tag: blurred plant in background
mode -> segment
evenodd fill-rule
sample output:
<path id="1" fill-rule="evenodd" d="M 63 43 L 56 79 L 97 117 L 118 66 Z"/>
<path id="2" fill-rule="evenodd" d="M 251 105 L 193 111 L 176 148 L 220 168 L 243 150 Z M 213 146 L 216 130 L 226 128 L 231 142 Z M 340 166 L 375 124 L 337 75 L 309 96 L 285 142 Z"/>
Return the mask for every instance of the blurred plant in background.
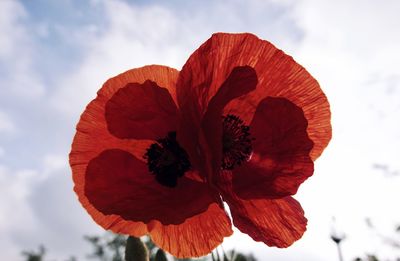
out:
<path id="1" fill-rule="evenodd" d="M 331 236 L 331 240 L 337 245 L 339 261 L 343 261 L 343 256 L 341 248 L 341 244 L 342 242 L 346 237 L 345 233 L 343 231 L 339 230 L 336 224 L 336 218 L 334 217 L 333 216 L 332 221 Z"/>
<path id="2" fill-rule="evenodd" d="M 232 250 L 225 252 L 221 246 L 214 250 L 210 255 L 200 258 L 195 258 L 179 259 L 167 254 L 153 243 L 148 236 L 138 239 L 108 232 L 101 236 L 84 236 L 84 239 L 91 245 L 91 252 L 86 256 L 87 260 L 110 261 L 141 261 L 145 260 L 152 261 L 237 261 L 259 261 L 251 254 L 248 255 Z M 41 245 L 37 251 L 31 250 L 22 252 L 25 261 L 45 261 L 46 248 Z M 377 235 L 387 244 L 395 248 L 400 248 L 400 226 L 398 225 L 395 229 L 398 238 L 389 237 L 377 232 Z M 365 255 L 350 259 L 353 261 L 400 261 L 400 257 L 389 259 L 380 259 L 375 254 L 367 252 Z M 331 238 L 338 246 L 343 243 L 345 236 L 342 231 L 332 230 Z M 370 219 L 366 219 L 367 226 L 372 230 L 377 230 Z M 70 258 L 62 261 L 77 261 L 79 260 L 72 256 Z M 338 256 L 340 260 L 346 260 L 342 256 Z M 126 248 L 127 244 L 131 246 Z"/>
<path id="3" fill-rule="evenodd" d="M 38 252 L 32 251 L 24 251 L 23 250 L 22 255 L 26 257 L 26 261 L 42 261 L 46 251 L 46 250 L 42 244 L 39 248 Z"/>
<path id="4" fill-rule="evenodd" d="M 248 255 L 231 250 L 226 253 L 221 246 L 213 251 L 210 255 L 199 258 L 190 258 L 182 259 L 176 258 L 166 253 L 155 245 L 150 238 L 146 236 L 139 239 L 108 232 L 101 236 L 84 236 L 84 238 L 91 246 L 92 251 L 86 256 L 88 260 L 109 261 L 142 261 L 146 260 L 153 261 L 165 261 L 169 260 L 178 261 L 258 261 L 252 254 Z M 45 261 L 46 250 L 44 246 L 40 246 L 37 252 L 35 251 L 23 251 L 21 255 L 25 256 L 25 261 Z M 77 259 L 73 256 L 66 260 L 69 261 L 77 261 Z"/>
<path id="5" fill-rule="evenodd" d="M 380 238 L 383 242 L 384 243 L 396 249 L 400 249 L 400 225 L 395 226 L 395 228 L 393 232 L 395 234 L 391 235 L 388 235 L 383 233 L 379 231 L 379 229 L 375 226 L 370 218 L 366 218 L 365 222 L 366 222 L 367 227 L 374 232 L 376 236 Z M 353 260 L 356 261 L 384 261 L 382 260 L 384 259 L 379 259 L 375 254 L 369 253 L 362 257 L 358 257 Z M 390 260 L 396 261 L 400 261 L 400 257 L 396 258 Z M 385 261 L 388 259 L 383 260 Z"/>

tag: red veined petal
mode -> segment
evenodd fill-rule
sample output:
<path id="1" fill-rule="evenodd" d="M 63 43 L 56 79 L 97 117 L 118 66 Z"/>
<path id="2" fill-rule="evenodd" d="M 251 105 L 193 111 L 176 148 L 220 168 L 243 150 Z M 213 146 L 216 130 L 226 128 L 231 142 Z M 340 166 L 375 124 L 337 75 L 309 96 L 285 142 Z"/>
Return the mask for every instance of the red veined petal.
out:
<path id="1" fill-rule="evenodd" d="M 285 198 L 271 200 L 269 199 L 243 200 L 237 199 L 229 204 L 234 225 L 242 232 L 247 234 L 254 239 L 252 240 L 263 242 L 268 245 L 283 248 L 289 246 L 302 237 L 306 229 L 307 220 L 304 216 L 304 212 L 299 203 L 293 197 L 283 197 Z"/>
<path id="2" fill-rule="evenodd" d="M 230 208 L 233 224 L 242 232 L 247 234 L 256 241 L 260 241 L 270 246 L 274 246 L 282 248 L 289 246 L 302 237 L 306 229 L 307 220 L 304 216 L 304 212 L 300 204 L 293 198 L 289 196 L 278 199 L 260 199 L 244 200 L 239 198 L 232 190 L 231 177 L 229 172 L 225 171 L 219 177 L 219 181 L 218 185 L 224 200 L 227 202 Z"/>
<path id="3" fill-rule="evenodd" d="M 105 108 L 105 116 L 110 133 L 121 139 L 149 139 L 156 140 L 165 137 L 169 132 L 177 130 L 177 108 L 172 98 L 167 89 L 161 88 L 154 81 L 147 80 L 143 84 L 137 83 L 129 83 L 124 87 L 119 89 L 108 101 Z"/>
<path id="4" fill-rule="evenodd" d="M 177 186 L 173 188 L 167 187 L 158 183 L 153 175 L 149 173 L 147 165 L 128 152 L 117 149 L 103 151 L 100 155 L 90 161 L 86 171 L 85 195 L 94 207 L 106 215 L 116 214 L 127 220 L 138 221 L 147 223 L 153 220 L 157 220 L 164 224 L 179 224 L 188 218 L 205 211 L 213 201 L 212 195 L 205 183 L 198 182 L 184 177 L 179 178 Z"/>
<path id="5" fill-rule="evenodd" d="M 200 115 L 197 119 L 192 118 L 191 112 L 197 112 L 191 108 L 192 104 L 186 104 L 183 100 L 178 135 L 179 142 L 186 148 L 194 166 L 209 178 L 212 172 L 217 173 L 220 167 L 222 148 L 221 142 L 222 128 L 221 118 L 223 109 L 227 103 L 232 100 L 254 90 L 257 83 L 257 77 L 253 68 L 246 66 L 235 67 L 219 89 L 217 93 L 211 100 L 200 126 Z M 213 166 L 208 164 L 213 163 Z"/>
<path id="6" fill-rule="evenodd" d="M 127 234 L 134 237 L 140 237 L 147 234 L 148 232 L 147 228 L 147 224 L 140 222 L 128 221 L 116 215 L 108 215 L 105 219 L 109 224 L 110 225 L 101 224 L 101 222 L 97 222 L 107 230 L 110 230 L 116 233 Z M 115 217 L 113 221 L 109 218 L 111 217 Z"/>
<path id="7" fill-rule="evenodd" d="M 240 66 L 249 66 L 255 69 L 258 79 L 258 84 L 256 90 L 231 101 L 225 108 L 224 114 L 235 114 L 249 124 L 259 102 L 267 96 L 284 97 L 303 109 L 306 118 L 309 123 L 307 131 L 315 145 L 310 155 L 314 161 L 320 155 L 331 139 L 330 111 L 328 102 L 318 83 L 304 68 L 283 52 L 267 41 L 262 40 L 251 34 L 236 34 L 216 33 L 196 50 L 191 56 L 183 67 L 177 83 L 177 99 L 180 108 L 186 112 L 184 121 L 186 126 L 191 122 L 198 122 L 206 111 L 208 103 L 234 68 Z M 195 133 L 197 125 L 190 130 Z"/>
<path id="8" fill-rule="evenodd" d="M 208 254 L 222 242 L 224 237 L 230 236 L 233 233 L 230 220 L 225 211 L 216 203 L 212 203 L 206 211 L 190 218 L 181 224 L 177 225 L 169 225 L 165 226 L 157 222 L 153 222 L 148 225 L 151 237 L 154 243 L 164 250 L 170 253 L 174 256 L 180 258 L 198 257 Z"/>
<path id="9" fill-rule="evenodd" d="M 290 101 L 284 98 L 278 98 L 268 97 L 261 101 L 255 113 L 250 126 L 250 131 L 253 138 L 252 144 L 253 148 L 253 154 L 250 160 L 233 169 L 233 189 L 238 196 L 244 199 L 267 198 L 279 198 L 295 194 L 301 183 L 313 174 L 313 162 L 309 155 L 313 145 L 307 134 L 307 122 L 301 109 Z"/>
<path id="10" fill-rule="evenodd" d="M 114 77 L 107 80 L 102 87 L 98 92 L 98 96 L 106 98 L 106 100 L 110 99 L 119 89 L 124 87 L 130 83 L 143 83 L 148 80 L 155 82 L 159 86 L 167 89 L 176 104 L 176 83 L 179 72 L 178 70 L 166 66 L 158 65 L 150 65 L 142 67 L 129 70 Z"/>
<path id="11" fill-rule="evenodd" d="M 73 175 L 74 189 L 81 203 L 95 221 L 105 229 L 109 229 L 117 233 L 123 233 L 138 237 L 146 234 L 147 230 L 146 225 L 140 222 L 134 222 L 129 220 L 125 220 L 118 215 L 105 215 L 96 209 L 88 200 L 84 193 L 86 168 L 90 160 L 99 155 L 102 151 L 112 148 L 116 148 L 128 151 L 140 160 L 148 148 L 155 141 L 149 140 L 135 140 L 119 139 L 109 133 L 105 118 L 105 103 L 114 95 L 116 91 L 130 83 L 143 83 L 147 80 L 155 81 L 159 86 L 167 88 L 173 99 L 176 100 L 175 88 L 178 71 L 174 69 L 163 66 L 153 65 L 130 70 L 108 80 L 99 91 L 97 97 L 90 103 L 82 114 L 77 127 L 77 131 L 74 138 L 69 159 Z"/>
<path id="12" fill-rule="evenodd" d="M 222 113 L 225 106 L 228 103 L 233 99 L 237 98 L 249 92 L 254 90 L 257 84 L 257 77 L 253 68 L 246 66 L 241 67 L 235 67 L 214 96 L 209 102 L 208 107 L 201 124 L 201 129 L 204 134 L 204 137 L 208 144 L 200 144 L 201 148 L 203 145 L 204 151 L 210 151 L 206 155 L 210 155 L 212 164 L 213 173 L 218 173 L 221 167 L 222 157 Z M 211 179 L 211 172 L 209 172 L 210 177 Z M 204 148 L 204 146 L 208 146 L 208 148 Z M 205 162 L 211 162 L 209 160 Z"/>

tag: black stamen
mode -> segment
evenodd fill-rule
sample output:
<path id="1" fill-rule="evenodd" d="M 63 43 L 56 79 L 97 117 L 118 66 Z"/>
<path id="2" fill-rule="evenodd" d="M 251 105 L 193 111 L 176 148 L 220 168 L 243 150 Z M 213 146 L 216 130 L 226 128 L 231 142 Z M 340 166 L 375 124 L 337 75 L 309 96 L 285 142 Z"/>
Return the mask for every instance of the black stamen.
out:
<path id="1" fill-rule="evenodd" d="M 241 165 L 242 162 L 249 160 L 252 152 L 252 145 L 251 143 L 252 139 L 250 136 L 249 127 L 245 125 L 243 121 L 238 117 L 234 115 L 228 114 L 227 116 L 223 116 L 223 133 L 222 138 L 223 150 L 222 169 L 230 170 L 237 166 Z"/>
<path id="2" fill-rule="evenodd" d="M 147 150 L 144 156 L 147 161 L 148 168 L 151 173 L 155 175 L 156 180 L 161 184 L 168 187 L 176 187 L 177 183 L 178 177 L 182 177 L 186 171 L 188 171 L 191 167 L 187 154 L 184 149 L 180 146 L 176 140 L 176 132 L 169 132 L 167 137 L 157 140 L 157 143 L 152 144 Z"/>

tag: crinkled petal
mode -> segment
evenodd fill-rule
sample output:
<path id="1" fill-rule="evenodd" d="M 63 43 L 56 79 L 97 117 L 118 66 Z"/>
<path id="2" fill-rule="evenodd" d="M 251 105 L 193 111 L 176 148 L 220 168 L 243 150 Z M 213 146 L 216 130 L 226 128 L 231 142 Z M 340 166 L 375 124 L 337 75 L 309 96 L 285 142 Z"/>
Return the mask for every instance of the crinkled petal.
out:
<path id="1" fill-rule="evenodd" d="M 151 237 L 154 243 L 164 250 L 179 258 L 197 257 L 207 255 L 223 241 L 223 238 L 229 236 L 233 233 L 230 220 L 225 211 L 216 203 L 210 205 L 207 211 L 187 219 L 184 223 L 177 225 L 169 225 L 165 226 L 157 222 L 153 222 L 148 225 Z"/>
<path id="2" fill-rule="evenodd" d="M 257 76 L 253 68 L 246 66 L 241 67 L 235 67 L 214 96 L 210 101 L 208 107 L 201 124 L 201 129 L 207 144 L 201 143 L 199 147 L 206 146 L 209 148 L 204 148 L 204 151 L 208 151 L 207 155 L 211 155 L 211 159 L 205 162 L 212 162 L 212 173 L 210 170 L 209 174 L 214 173 L 218 173 L 220 169 L 222 160 L 222 113 L 224 108 L 230 101 L 243 95 L 255 89 L 257 84 Z"/>
<path id="3" fill-rule="evenodd" d="M 250 161 L 246 162 L 232 171 L 233 175 L 233 188 L 236 194 L 244 199 L 267 198 L 279 198 L 295 194 L 302 183 L 313 174 L 313 162 L 309 155 L 313 145 L 307 134 L 307 122 L 301 109 L 290 101 L 284 98 L 278 98 L 268 97 L 261 101 L 255 113 L 250 126 L 250 131 L 253 138 L 252 144 L 253 148 L 253 154 Z"/>
<path id="4" fill-rule="evenodd" d="M 193 120 L 190 115 L 190 108 L 185 108 L 181 110 L 180 127 L 178 133 L 178 137 L 179 141 L 187 150 L 192 162 L 196 169 L 199 169 L 202 174 L 207 176 L 207 178 L 211 178 L 212 172 L 217 173 L 220 167 L 221 161 L 222 146 L 221 142 L 222 128 L 222 112 L 224 107 L 230 101 L 247 93 L 255 89 L 257 82 L 257 77 L 253 68 L 246 66 L 234 68 L 226 80 L 225 80 L 215 96 L 211 100 L 206 111 L 201 120 L 201 126 L 197 120 Z"/>
<path id="5" fill-rule="evenodd" d="M 267 199 L 247 200 L 241 200 L 237 198 L 235 202 L 230 202 L 229 204 L 234 225 L 242 232 L 247 234 L 256 241 L 263 242 L 269 246 L 274 246 L 282 248 L 289 246 L 302 237 L 306 229 L 307 220 L 304 216 L 304 212 L 299 203 L 293 197 L 284 197 L 284 198 L 272 200 Z"/>
<path id="6" fill-rule="evenodd" d="M 177 108 L 171 96 L 166 88 L 162 88 L 152 81 L 148 80 L 143 83 L 130 83 L 116 92 L 108 101 L 105 108 L 105 116 L 109 132 L 120 139 L 149 139 L 156 140 L 165 137 L 169 132 L 177 130 Z"/>
<path id="7" fill-rule="evenodd" d="M 100 155 L 90 161 L 86 171 L 85 195 L 93 206 L 106 215 L 116 214 L 127 220 L 138 221 L 147 223 L 153 220 L 157 220 L 164 224 L 179 224 L 188 218 L 205 211 L 213 201 L 212 194 L 204 183 L 199 182 L 183 177 L 179 178 L 177 186 L 173 188 L 167 187 L 162 185 L 157 182 L 153 174 L 149 173 L 147 165 L 128 152 L 117 149 L 103 151 Z"/>
<path id="8" fill-rule="evenodd" d="M 96 222 L 104 228 L 119 233 L 123 233 L 138 237 L 146 234 L 147 230 L 146 225 L 140 222 L 135 222 L 121 218 L 119 215 L 105 215 L 96 209 L 88 200 L 84 193 L 86 168 L 90 160 L 99 155 L 102 151 L 112 148 L 116 148 L 128 151 L 132 154 L 141 159 L 147 148 L 155 141 L 147 140 L 134 140 L 120 139 L 109 133 L 105 117 L 105 105 L 110 98 L 121 88 L 125 86 L 129 83 L 144 83 L 147 79 L 156 82 L 158 86 L 167 88 L 173 99 L 176 101 L 175 88 L 178 71 L 169 67 L 153 65 L 136 69 L 132 69 L 108 80 L 99 91 L 97 96 L 86 108 L 79 121 L 69 157 L 73 175 L 74 189 L 78 196 L 80 202 Z"/>
<path id="9" fill-rule="evenodd" d="M 306 230 L 307 220 L 304 216 L 304 212 L 301 206 L 295 199 L 290 196 L 278 199 L 264 199 L 244 200 L 235 195 L 232 189 L 230 172 L 224 172 L 220 177 L 218 185 L 224 200 L 228 203 L 233 221 L 233 224 L 242 232 L 247 234 L 256 241 L 264 242 L 265 244 L 282 248 L 292 245 L 296 240 L 300 239 Z"/>
<path id="10" fill-rule="evenodd" d="M 184 120 L 186 124 L 199 121 L 206 111 L 209 102 L 235 67 L 242 66 L 250 66 L 255 69 L 258 79 L 258 84 L 256 90 L 231 101 L 225 108 L 224 114 L 235 114 L 249 124 L 259 102 L 266 97 L 270 96 L 277 97 L 284 97 L 303 109 L 306 118 L 309 123 L 307 131 L 315 145 L 311 153 L 312 159 L 316 159 L 320 155 L 331 139 L 330 111 L 329 104 L 317 81 L 300 65 L 295 62 L 292 57 L 288 56 L 269 42 L 262 40 L 251 34 L 236 34 L 217 33 L 197 49 L 191 56 L 183 67 L 177 83 L 177 98 L 179 106 L 187 113 Z M 198 124 L 191 129 L 195 134 Z"/>

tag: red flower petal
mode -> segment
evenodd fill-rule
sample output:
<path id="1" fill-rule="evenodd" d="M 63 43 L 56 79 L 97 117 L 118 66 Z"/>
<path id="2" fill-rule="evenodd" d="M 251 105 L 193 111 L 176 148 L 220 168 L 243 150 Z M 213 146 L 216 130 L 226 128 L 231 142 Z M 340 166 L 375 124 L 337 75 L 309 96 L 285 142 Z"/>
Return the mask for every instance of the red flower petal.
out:
<path id="1" fill-rule="evenodd" d="M 152 174 L 148 172 L 147 165 L 128 152 L 122 150 L 115 149 L 103 151 L 98 157 L 91 160 L 87 166 L 86 175 L 85 195 L 93 205 L 100 211 L 105 214 L 115 214 L 120 216 L 126 220 L 139 221 L 147 223 L 153 220 L 158 220 L 163 224 L 177 224 L 181 223 L 188 218 L 205 211 L 213 201 L 211 194 L 208 188 L 205 184 L 183 177 L 178 180 L 178 185 L 173 188 L 166 187 L 158 183 Z"/>
<path id="2" fill-rule="evenodd" d="M 251 160 L 236 168 L 232 171 L 233 175 L 233 188 L 236 194 L 244 199 L 265 198 L 280 198 L 286 196 L 295 194 L 301 183 L 313 174 L 313 162 L 309 155 L 313 145 L 307 134 L 307 122 L 301 109 L 289 101 L 284 98 L 276 98 L 268 97 L 261 101 L 254 115 L 250 128 L 251 135 L 256 139 L 252 141 L 253 153 Z"/>
<path id="3" fill-rule="evenodd" d="M 251 200 L 241 200 L 237 198 L 233 202 L 229 202 L 234 225 L 242 232 L 247 234 L 256 241 L 260 241 L 270 246 L 274 246 L 282 248 L 292 245 L 296 240 L 300 239 L 306 230 L 307 220 L 304 216 L 304 212 L 299 203 L 293 197 L 284 197 L 284 198 L 272 200 L 265 199 Z"/>
<path id="4" fill-rule="evenodd" d="M 213 169 L 215 174 L 220 168 L 222 147 L 220 138 L 222 134 L 221 117 L 223 109 L 231 100 L 241 96 L 255 89 L 257 82 L 257 77 L 253 68 L 246 66 L 234 68 L 222 84 L 215 96 L 211 99 L 202 121 L 203 121 L 200 127 L 201 116 L 195 103 L 186 103 L 185 100 L 180 100 L 181 115 L 178 136 L 179 141 L 187 151 L 193 166 L 210 179 Z M 191 85 L 186 88 L 181 88 L 181 95 L 188 96 L 194 94 L 190 92 L 182 94 L 186 90 L 191 90 Z M 193 101 L 193 97 L 187 101 Z M 208 165 L 212 162 L 213 166 Z"/>
<path id="5" fill-rule="evenodd" d="M 125 220 L 118 215 L 105 215 L 99 211 L 89 202 L 84 193 L 86 169 L 88 162 L 106 149 L 117 148 L 125 150 L 139 158 L 143 156 L 146 150 L 153 141 L 139 140 L 126 140 L 119 139 L 109 133 L 105 119 L 105 104 L 115 93 L 119 89 L 125 86 L 129 83 L 142 83 L 148 80 L 154 81 L 160 86 L 167 88 L 173 99 L 176 100 L 175 87 L 178 71 L 169 67 L 153 65 L 136 69 L 132 69 L 108 80 L 99 91 L 97 96 L 87 107 L 83 113 L 77 126 L 77 131 L 74 138 L 70 155 L 70 163 L 73 175 L 74 189 L 81 203 L 96 222 L 104 228 L 119 233 L 123 233 L 138 237 L 147 233 L 146 225 L 140 222 L 136 222 Z"/>
<path id="6" fill-rule="evenodd" d="M 286 197 L 279 199 L 265 199 L 243 200 L 236 196 L 232 190 L 231 177 L 229 172 L 225 171 L 219 178 L 218 186 L 222 194 L 223 198 L 229 205 L 234 225 L 242 232 L 247 234 L 256 241 L 260 241 L 270 246 L 283 247 L 288 247 L 296 241 L 301 238 L 306 229 L 307 220 L 304 216 L 304 212 L 300 204 L 293 197 Z"/>
<path id="7" fill-rule="evenodd" d="M 307 131 L 315 145 L 311 153 L 312 158 L 316 159 L 327 145 L 331 137 L 330 113 L 329 104 L 317 81 L 300 65 L 287 55 L 267 41 L 262 40 L 251 34 L 231 34 L 219 33 L 214 35 L 192 54 L 180 72 L 177 87 L 177 97 L 179 106 L 187 113 L 185 122 L 197 122 L 206 111 L 208 103 L 234 68 L 240 66 L 250 66 L 255 69 L 258 79 L 258 84 L 256 90 L 230 102 L 225 108 L 224 114 L 235 114 L 249 124 L 256 109 L 257 104 L 267 96 L 284 97 L 303 109 L 306 118 L 309 123 Z M 192 130 L 195 131 L 198 126 L 194 126 Z"/>
<path id="8" fill-rule="evenodd" d="M 154 82 L 148 80 L 142 84 L 138 83 L 130 83 L 116 92 L 109 100 L 106 104 L 105 116 L 110 133 L 121 139 L 151 139 L 155 140 L 166 136 L 170 131 L 176 131 L 177 125 L 177 108 L 172 98 L 167 89 L 161 88 Z"/>
<path id="9" fill-rule="evenodd" d="M 158 222 L 153 222 L 148 225 L 151 237 L 155 244 L 164 250 L 179 258 L 198 257 L 208 254 L 222 242 L 224 237 L 230 236 L 233 232 L 231 228 L 231 223 L 226 213 L 218 204 L 215 203 L 210 205 L 207 211 L 187 219 L 184 223 L 177 225 L 172 225 L 164 226 Z"/>
<path id="10" fill-rule="evenodd" d="M 208 143 L 208 149 L 204 149 L 210 152 L 209 154 L 213 157 L 211 162 L 213 163 L 212 170 L 213 168 L 213 173 L 218 173 L 221 167 L 222 155 L 222 126 L 221 122 L 223 109 L 230 101 L 243 95 L 255 89 L 257 84 L 257 77 L 253 68 L 246 66 L 241 67 L 235 67 L 214 96 L 210 101 L 202 122 L 202 129 L 205 139 Z M 200 144 L 204 146 L 206 144 Z"/>

